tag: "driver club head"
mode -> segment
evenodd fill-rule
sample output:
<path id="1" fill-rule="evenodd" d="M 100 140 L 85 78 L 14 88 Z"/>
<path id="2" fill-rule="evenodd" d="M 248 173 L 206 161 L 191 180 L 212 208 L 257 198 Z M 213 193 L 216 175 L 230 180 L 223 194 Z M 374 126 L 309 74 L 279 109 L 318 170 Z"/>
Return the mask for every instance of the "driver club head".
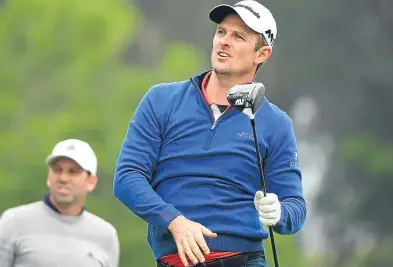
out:
<path id="1" fill-rule="evenodd" d="M 262 103 L 262 101 L 265 95 L 265 86 L 261 83 L 252 83 L 250 84 L 245 84 L 237 85 L 229 89 L 227 93 L 227 99 L 231 106 L 236 109 L 244 113 L 250 117 L 250 119 L 253 119 L 256 113 L 259 109 Z"/>

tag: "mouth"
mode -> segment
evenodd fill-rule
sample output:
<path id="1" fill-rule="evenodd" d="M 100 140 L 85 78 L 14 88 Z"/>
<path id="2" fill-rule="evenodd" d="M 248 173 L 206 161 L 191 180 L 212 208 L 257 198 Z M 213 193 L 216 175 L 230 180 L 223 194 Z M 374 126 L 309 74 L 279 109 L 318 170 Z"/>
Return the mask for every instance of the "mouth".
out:
<path id="1" fill-rule="evenodd" d="M 218 57 L 221 58 L 227 58 L 231 57 L 229 54 L 223 51 L 219 51 L 217 54 Z"/>
<path id="2" fill-rule="evenodd" d="M 60 186 L 57 188 L 59 193 L 62 194 L 69 194 L 71 191 L 71 189 L 67 187 L 61 186 Z"/>

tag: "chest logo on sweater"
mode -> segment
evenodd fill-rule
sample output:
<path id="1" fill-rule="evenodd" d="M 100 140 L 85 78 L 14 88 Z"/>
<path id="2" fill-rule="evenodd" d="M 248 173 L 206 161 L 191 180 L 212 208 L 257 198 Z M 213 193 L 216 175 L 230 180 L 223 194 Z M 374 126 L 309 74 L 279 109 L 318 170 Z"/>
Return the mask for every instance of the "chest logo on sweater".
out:
<path id="1" fill-rule="evenodd" d="M 252 134 L 244 132 L 239 132 L 236 134 L 240 137 L 252 140 L 254 140 L 254 138 Z"/>

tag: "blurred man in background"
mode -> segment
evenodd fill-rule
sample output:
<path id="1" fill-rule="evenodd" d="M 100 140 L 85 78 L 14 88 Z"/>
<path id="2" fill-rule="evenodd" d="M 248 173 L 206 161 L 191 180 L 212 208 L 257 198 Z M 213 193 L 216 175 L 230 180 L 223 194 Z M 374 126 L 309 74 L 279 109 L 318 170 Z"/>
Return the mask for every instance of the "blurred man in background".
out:
<path id="1" fill-rule="evenodd" d="M 125 205 L 138 216 L 149 223 L 148 241 L 153 251 L 158 266 L 196 266 L 247 267 L 266 266 L 263 242 L 269 235 L 262 225 L 273 226 L 276 233 L 288 235 L 300 231 L 305 221 L 306 211 L 297 154 L 297 147 L 292 122 L 288 115 L 265 99 L 255 118 L 268 193 L 265 198 L 260 190 L 261 186 L 251 126 L 248 117 L 236 110 L 230 108 L 226 95 L 229 89 L 235 85 L 253 82 L 256 71 L 270 56 L 277 33 L 276 22 L 268 9 L 256 1 L 242 1 L 233 6 L 223 5 L 215 7 L 210 13 L 210 19 L 219 24 L 214 37 L 211 57 L 212 69 L 184 81 L 153 86 L 144 97 L 134 113 L 119 155 L 114 180 L 114 195 Z"/>
<path id="2" fill-rule="evenodd" d="M 116 230 L 111 224 L 84 209 L 88 193 L 93 191 L 97 184 L 97 159 L 95 153 L 88 143 L 75 139 L 67 139 L 56 144 L 52 152 L 46 159 L 49 169 L 47 180 L 49 191 L 44 197 L 42 201 L 35 202 L 6 210 L 0 218 L 0 267 L 25 267 L 29 266 L 46 267 L 80 267 L 117 267 L 119 260 L 119 243 Z"/>

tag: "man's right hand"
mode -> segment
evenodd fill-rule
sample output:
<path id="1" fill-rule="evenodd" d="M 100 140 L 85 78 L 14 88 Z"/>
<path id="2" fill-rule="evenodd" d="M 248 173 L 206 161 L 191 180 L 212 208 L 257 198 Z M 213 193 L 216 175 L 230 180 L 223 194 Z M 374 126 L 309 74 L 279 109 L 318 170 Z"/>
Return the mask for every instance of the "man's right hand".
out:
<path id="1" fill-rule="evenodd" d="M 178 216 L 169 224 L 168 228 L 172 234 L 176 243 L 178 250 L 179 256 L 185 267 L 189 266 L 186 256 L 195 264 L 202 263 L 205 261 L 204 255 L 202 254 L 201 249 L 205 255 L 209 255 L 210 251 L 207 245 L 203 236 L 206 236 L 210 238 L 215 238 L 217 234 L 208 229 L 204 226 L 200 224 L 187 219 L 183 216 Z"/>

